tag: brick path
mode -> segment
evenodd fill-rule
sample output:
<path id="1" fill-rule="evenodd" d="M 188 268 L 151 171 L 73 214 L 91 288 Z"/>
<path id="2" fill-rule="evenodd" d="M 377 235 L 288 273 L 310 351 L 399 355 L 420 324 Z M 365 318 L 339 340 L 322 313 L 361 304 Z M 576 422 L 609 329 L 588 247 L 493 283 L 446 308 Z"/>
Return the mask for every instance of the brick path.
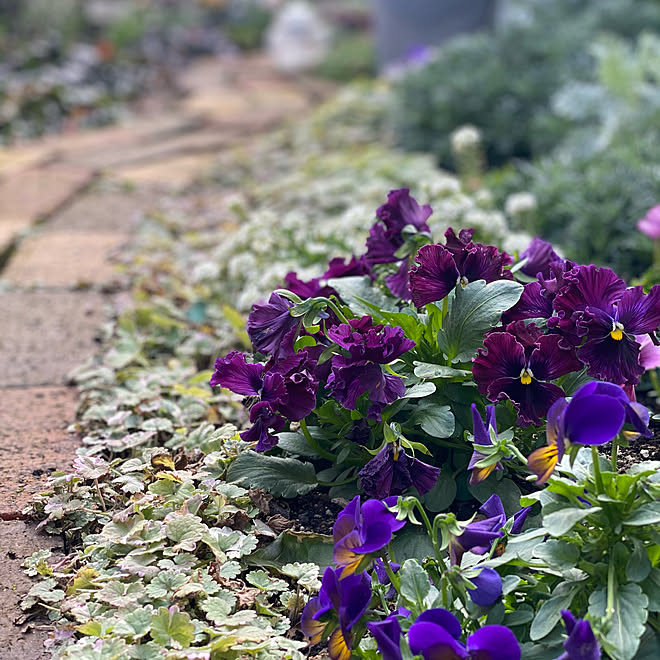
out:
<path id="1" fill-rule="evenodd" d="M 38 548 L 58 548 L 58 539 L 39 534 L 21 512 L 52 471 L 69 468 L 77 443 L 65 430 L 75 420 L 76 392 L 67 385 L 67 374 L 95 351 L 97 330 L 108 317 L 121 282 L 113 266 L 112 257 L 129 239 L 143 212 L 161 195 L 179 194 L 208 168 L 220 151 L 299 115 L 330 91 L 312 80 L 288 80 L 277 75 L 263 58 L 200 61 L 182 76 L 182 84 L 189 94 L 166 116 L 141 117 L 127 124 L 79 134 L 49 137 L 25 146 L 0 151 L 0 443 L 0 660 L 34 660 L 51 657 L 43 647 L 49 627 L 20 621 L 19 601 L 31 585 L 19 564 Z M 24 634 L 14 624 L 17 620 L 30 630 Z"/>

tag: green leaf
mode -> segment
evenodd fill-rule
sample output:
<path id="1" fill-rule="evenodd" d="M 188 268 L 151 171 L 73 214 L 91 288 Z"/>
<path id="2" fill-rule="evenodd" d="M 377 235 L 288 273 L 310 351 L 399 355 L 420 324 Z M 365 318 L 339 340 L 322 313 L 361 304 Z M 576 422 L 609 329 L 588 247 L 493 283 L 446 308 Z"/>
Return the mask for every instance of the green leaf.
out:
<path id="1" fill-rule="evenodd" d="M 543 526 L 554 538 L 565 534 L 573 528 L 573 526 L 588 516 L 597 512 L 601 511 L 601 507 L 591 507 L 587 509 L 573 508 L 564 508 L 549 514 L 543 516 Z"/>
<path id="2" fill-rule="evenodd" d="M 302 433 L 298 432 L 282 432 L 277 435 L 278 441 L 278 447 L 289 453 L 311 458 L 318 458 L 318 455 L 308 442 Z"/>
<path id="3" fill-rule="evenodd" d="M 615 660 L 630 660 L 634 657 L 640 643 L 640 639 L 643 634 L 648 614 L 648 599 L 638 584 L 628 583 L 617 587 L 615 591 L 613 611 L 609 620 L 610 624 L 604 637 L 609 655 Z M 607 597 L 607 588 L 603 588 L 592 593 L 589 599 L 589 615 L 601 617 L 606 617 Z"/>
<path id="4" fill-rule="evenodd" d="M 197 516 L 190 514 L 172 514 L 174 515 L 166 521 L 166 533 L 168 538 L 176 543 L 173 549 L 191 552 L 195 550 L 197 544 L 202 538 L 204 534 L 208 529 Z"/>
<path id="5" fill-rule="evenodd" d="M 333 564 L 333 556 L 334 544 L 331 536 L 324 535 L 308 532 L 296 532 L 287 530 L 269 545 L 252 553 L 246 560 L 250 565 L 280 569 L 286 564 L 298 562 L 305 563 L 314 563 L 323 569 Z"/>
<path id="6" fill-rule="evenodd" d="M 79 643 L 70 649 L 62 656 L 63 660 L 122 660 L 128 657 L 127 652 L 129 648 L 123 640 L 119 639 L 104 639 L 96 640 L 86 639 L 81 643 Z"/>
<path id="7" fill-rule="evenodd" d="M 206 614 L 209 620 L 220 625 L 233 610 L 236 604 L 236 597 L 232 595 L 228 590 L 223 590 L 215 596 L 206 599 L 201 603 L 200 607 Z"/>
<path id="8" fill-rule="evenodd" d="M 406 394 L 401 398 L 406 398 L 410 399 L 415 398 L 423 398 L 432 394 L 436 391 L 436 385 L 430 382 L 422 382 L 407 389 Z"/>
<path id="9" fill-rule="evenodd" d="M 280 569 L 281 573 L 295 579 L 297 583 L 306 588 L 314 590 L 319 589 L 321 585 L 319 578 L 319 568 L 316 564 L 310 563 L 297 563 L 284 564 Z"/>
<path id="10" fill-rule="evenodd" d="M 652 569 L 652 565 L 647 552 L 642 542 L 637 539 L 633 539 L 634 549 L 626 565 L 625 573 L 628 580 L 632 582 L 641 582 L 647 578 Z"/>
<path id="11" fill-rule="evenodd" d="M 493 494 L 497 494 L 501 500 L 506 514 L 509 517 L 521 509 L 520 500 L 522 494 L 520 488 L 510 479 L 506 478 L 498 479 L 499 473 L 493 472 L 486 480 L 480 483 L 468 486 L 469 492 L 473 494 L 476 499 L 483 503 Z"/>
<path id="12" fill-rule="evenodd" d="M 580 556 L 580 551 L 578 547 L 570 542 L 552 539 L 550 539 L 534 547 L 534 556 L 546 562 L 550 568 L 561 571 L 567 569 L 571 569 L 576 566 Z"/>
<path id="13" fill-rule="evenodd" d="M 467 362 L 475 356 L 478 348 L 482 345 L 485 332 L 496 325 L 500 320 L 502 313 L 515 305 L 522 295 L 524 285 L 508 280 L 499 280 L 487 284 L 483 279 L 470 283 L 463 288 L 459 286 L 455 290 L 455 295 L 449 299 L 449 308 L 441 329 L 438 333 L 438 343 L 440 348 L 452 362 Z"/>
<path id="14" fill-rule="evenodd" d="M 638 651 L 635 657 L 635 660 L 657 660 L 660 656 L 660 633 L 648 625 L 644 634 L 642 637 Z"/>
<path id="15" fill-rule="evenodd" d="M 249 583 L 261 590 L 266 591 L 284 591 L 288 589 L 288 585 L 284 580 L 272 578 L 263 570 L 255 570 L 247 574 L 246 579 Z"/>
<path id="16" fill-rule="evenodd" d="M 171 570 L 159 573 L 146 587 L 146 593 L 151 597 L 157 599 L 162 599 L 173 593 L 189 579 L 182 573 Z"/>
<path id="17" fill-rule="evenodd" d="M 290 498 L 308 493 L 318 486 L 313 464 L 290 458 L 283 458 L 268 456 L 251 451 L 247 451 L 239 455 L 230 466 L 227 473 L 227 481 L 253 488 L 262 488 L 276 497 Z"/>
<path id="18" fill-rule="evenodd" d="M 561 617 L 561 610 L 570 608 L 571 603 L 580 586 L 579 584 L 568 582 L 562 582 L 555 589 L 551 598 L 543 603 L 536 615 L 530 629 L 530 640 L 537 641 L 545 637 L 555 628 Z"/>
<path id="19" fill-rule="evenodd" d="M 423 496 L 423 502 L 426 508 L 435 513 L 443 511 L 449 507 L 454 500 L 456 495 L 457 487 L 456 481 L 450 469 L 443 469 L 435 485 Z"/>
<path id="20" fill-rule="evenodd" d="M 431 587 L 428 574 L 426 572 L 415 559 L 408 559 L 402 565 L 398 573 L 400 580 L 400 590 L 401 596 L 411 604 L 416 606 L 421 610 L 425 610 L 424 601 L 429 592 Z"/>
<path id="21" fill-rule="evenodd" d="M 416 559 L 428 556 L 433 556 L 434 551 L 430 538 L 423 527 L 418 527 L 408 524 L 401 530 L 397 532 L 391 544 L 392 556 L 394 561 L 401 563 L 407 559 Z"/>
<path id="22" fill-rule="evenodd" d="M 415 366 L 414 373 L 417 377 L 426 379 L 447 378 L 455 378 L 457 377 L 464 378 L 471 375 L 470 371 L 455 368 L 443 365 L 416 361 L 412 362 Z"/>
<path id="23" fill-rule="evenodd" d="M 625 525 L 634 526 L 654 525 L 660 522 L 660 502 L 650 502 L 642 505 L 633 512 L 627 519 L 623 521 Z"/>
<path id="24" fill-rule="evenodd" d="M 336 290 L 342 300 L 357 316 L 366 315 L 373 315 L 375 310 L 381 310 L 392 312 L 397 312 L 397 301 L 393 298 L 384 294 L 381 290 L 373 286 L 370 276 L 358 276 L 354 277 L 335 278 L 328 280 L 327 284 Z"/>
<path id="25" fill-rule="evenodd" d="M 439 405 L 435 402 L 426 400 L 419 404 L 411 416 L 409 422 L 414 425 L 420 425 L 423 430 L 433 437 L 440 438 L 447 438 L 451 436 L 455 429 L 455 419 L 453 413 L 448 405 Z"/>
<path id="26" fill-rule="evenodd" d="M 150 632 L 153 613 L 151 609 L 143 608 L 139 608 L 123 614 L 114 626 L 113 630 L 113 634 L 138 639 Z"/>
<path id="27" fill-rule="evenodd" d="M 660 568 L 654 567 L 650 572 L 648 576 L 640 585 L 647 596 L 649 601 L 648 608 L 650 612 L 660 612 Z"/>
<path id="28" fill-rule="evenodd" d="M 160 645 L 178 648 L 186 648 L 194 641 L 195 627 L 188 614 L 179 611 L 178 606 L 172 606 L 169 608 L 160 608 L 157 614 L 152 615 L 151 635 L 154 641 Z"/>

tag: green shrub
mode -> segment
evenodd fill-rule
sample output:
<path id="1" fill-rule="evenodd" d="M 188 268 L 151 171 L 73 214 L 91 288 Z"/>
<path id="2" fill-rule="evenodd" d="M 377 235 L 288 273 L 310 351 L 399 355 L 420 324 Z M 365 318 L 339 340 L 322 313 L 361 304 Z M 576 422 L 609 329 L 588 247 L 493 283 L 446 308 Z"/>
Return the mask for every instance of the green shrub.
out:
<path id="1" fill-rule="evenodd" d="M 660 133 L 643 135 L 613 147 L 599 154 L 581 159 L 554 157 L 544 159 L 533 165 L 525 165 L 520 172 L 507 174 L 498 181 L 489 181 L 502 202 L 507 193 L 524 190 L 532 192 L 537 200 L 538 208 L 531 221 L 524 229 L 562 246 L 566 256 L 581 263 L 594 263 L 611 267 L 627 280 L 639 276 L 651 265 L 653 247 L 651 242 L 636 229 L 636 221 L 645 215 L 646 211 L 660 200 L 660 178 L 658 174 L 658 154 L 660 150 Z"/>
<path id="2" fill-rule="evenodd" d="M 458 126 L 469 122 L 482 130 L 489 165 L 498 165 L 514 157 L 527 158 L 548 152 L 561 137 L 567 126 L 566 120 L 553 114 L 550 108 L 551 95 L 569 80 L 590 79 L 595 65 L 588 49 L 593 37 L 605 30 L 630 38 L 644 28 L 660 27 L 660 2 L 622 0 L 593 3 L 558 0 L 534 6 L 533 19 L 529 24 L 511 23 L 494 33 L 472 35 L 455 39 L 440 50 L 436 58 L 423 69 L 410 72 L 399 81 L 396 90 L 394 121 L 400 144 L 408 149 L 431 151 L 445 167 L 450 164 L 449 134 Z"/>
<path id="3" fill-rule="evenodd" d="M 352 80 L 361 77 L 373 78 L 376 73 L 376 62 L 375 51 L 372 38 L 367 34 L 353 33 L 347 32 L 336 39 L 331 50 L 323 62 L 317 68 L 316 73 L 323 77 L 343 82 Z"/>

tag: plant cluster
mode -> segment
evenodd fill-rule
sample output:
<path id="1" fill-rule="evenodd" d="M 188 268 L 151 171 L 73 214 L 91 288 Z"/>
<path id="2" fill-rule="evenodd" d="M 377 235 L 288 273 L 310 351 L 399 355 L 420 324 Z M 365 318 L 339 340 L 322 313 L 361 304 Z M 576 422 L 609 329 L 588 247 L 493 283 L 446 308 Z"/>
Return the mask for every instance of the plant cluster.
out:
<path id="1" fill-rule="evenodd" d="M 558 625 L 562 615 L 569 634 L 564 657 L 579 658 L 570 648 L 587 638 L 596 659 L 602 646 L 613 659 L 633 658 L 643 642 L 657 650 L 655 603 L 658 550 L 657 465 L 648 463 L 620 476 L 617 471 L 618 447 L 640 436 L 651 437 L 648 409 L 634 401 L 634 389 L 645 369 L 640 343 L 660 327 L 660 286 L 630 288 L 610 269 L 577 264 L 559 257 L 548 243 L 535 238 L 516 264 L 505 251 L 473 241 L 474 230 L 445 231 L 445 243 L 433 243 L 428 222 L 432 212 L 403 189 L 392 191 L 379 210 L 362 255 L 331 260 L 324 275 L 304 282 L 291 272 L 266 303 L 253 306 L 246 326 L 256 357 L 235 350 L 217 360 L 210 382 L 243 397 L 250 424 L 239 436 L 245 445 L 228 468 L 227 479 L 240 485 L 265 488 L 277 495 L 303 494 L 327 486 L 332 497 L 353 498 L 333 528 L 335 569 L 327 568 L 319 595 L 306 606 L 301 628 L 313 643 L 327 638 L 331 658 L 373 657 L 373 645 L 360 646 L 359 640 L 369 628 L 382 654 L 397 658 L 446 652 L 449 657 L 520 657 L 520 643 L 527 657 L 556 657 L 561 640 Z M 407 517 L 416 524 L 415 511 L 423 519 L 433 553 L 407 539 L 389 553 L 384 550 Z M 500 543 L 509 513 L 509 533 L 518 533 L 530 509 L 520 510 L 521 494 L 524 504 L 540 503 L 540 517 L 514 553 Z M 457 523 L 457 512 L 470 513 L 474 501 L 483 502 L 472 522 Z M 597 447 L 612 442 L 610 462 L 598 456 Z M 487 562 L 462 557 L 468 552 L 488 556 Z M 576 622 L 569 608 L 594 623 Z M 546 446 L 539 441 L 547 418 Z M 579 452 L 586 445 L 592 448 L 589 458 Z M 360 492 L 372 498 L 360 506 Z M 485 422 L 479 414 L 488 401 Z M 438 512 L 432 523 L 426 511 Z M 471 633 L 461 642 L 461 630 Z"/>
<path id="2" fill-rule="evenodd" d="M 458 38 L 447 44 L 427 66 L 412 70 L 399 81 L 396 88 L 394 119 L 399 142 L 408 149 L 433 152 L 444 166 L 451 165 L 449 135 L 462 124 L 474 124 L 482 130 L 489 165 L 500 165 L 514 157 L 525 158 L 548 152 L 564 135 L 566 122 L 551 111 L 551 96 L 563 85 L 571 80 L 590 79 L 594 65 L 588 46 L 600 31 L 613 32 L 629 39 L 643 30 L 660 27 L 660 11 L 654 2 L 603 2 L 593 3 L 564 0 L 559 2 L 533 4 L 527 21 L 506 24 L 492 34 L 481 34 Z"/>

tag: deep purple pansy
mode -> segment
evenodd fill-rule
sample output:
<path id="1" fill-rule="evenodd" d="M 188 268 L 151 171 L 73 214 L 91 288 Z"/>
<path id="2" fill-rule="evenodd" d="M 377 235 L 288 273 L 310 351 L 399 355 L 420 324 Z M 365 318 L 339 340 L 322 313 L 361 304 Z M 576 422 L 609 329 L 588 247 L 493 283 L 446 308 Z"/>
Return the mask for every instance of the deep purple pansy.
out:
<path id="1" fill-rule="evenodd" d="M 521 253 L 520 257 L 527 260 L 519 270 L 530 277 L 536 277 L 539 273 L 547 278 L 550 274 L 550 268 L 551 264 L 562 261 L 561 257 L 555 253 L 554 249 L 550 243 L 535 236 L 525 251 Z"/>
<path id="2" fill-rule="evenodd" d="M 267 304 L 255 304 L 248 315 L 247 328 L 248 334 L 256 350 L 261 353 L 276 358 L 282 355 L 289 355 L 293 353 L 293 346 L 301 320 L 290 315 L 290 310 L 294 303 L 276 293 L 272 293 Z"/>
<path id="3" fill-rule="evenodd" d="M 402 660 L 402 655 L 400 647 L 400 643 L 402 632 L 397 615 L 391 615 L 381 621 L 367 623 L 367 627 L 376 641 L 377 647 L 382 659 L 383 660 Z"/>
<path id="4" fill-rule="evenodd" d="M 500 498 L 495 493 L 478 509 L 476 518 L 466 525 L 460 535 L 451 537 L 449 548 L 451 563 L 459 566 L 463 553 L 469 551 L 475 554 L 484 554 L 490 550 L 493 541 L 504 536 L 503 527 L 507 518 Z"/>
<path id="5" fill-rule="evenodd" d="M 405 521 L 397 520 L 395 515 L 387 507 L 396 504 L 396 497 L 388 498 L 382 501 L 371 499 L 361 504 L 357 495 L 338 516 L 333 528 L 333 539 L 335 544 L 333 557 L 335 562 L 341 570 L 342 578 L 355 572 L 360 563 L 364 560 L 366 555 L 377 552 L 387 545 L 392 540 L 392 534 L 400 529 L 405 525 Z"/>
<path id="6" fill-rule="evenodd" d="M 560 345 L 561 340 L 558 335 L 540 335 L 533 344 L 523 343 L 511 332 L 494 332 L 488 336 L 473 363 L 473 375 L 479 391 L 491 401 L 495 402 L 505 399 L 511 400 L 519 412 L 518 423 L 522 425 L 539 425 L 550 407 L 556 400 L 564 396 L 563 389 L 549 382 L 573 371 L 578 371 L 583 367 L 573 351 L 562 349 Z"/>
<path id="7" fill-rule="evenodd" d="M 328 392 L 346 409 L 354 410 L 361 395 L 367 392 L 371 405 L 367 415 L 371 418 L 379 419 L 382 409 L 405 394 L 405 386 L 402 378 L 385 372 L 380 365 L 387 364 L 394 360 L 413 347 L 416 343 L 404 337 L 403 329 L 373 324 L 371 317 L 365 316 L 360 319 L 351 319 L 348 324 L 339 324 L 328 331 L 328 337 L 345 350 L 349 355 L 334 355 L 331 361 L 332 369 L 326 384 Z"/>
<path id="8" fill-rule="evenodd" d="M 440 468 L 429 465 L 409 455 L 401 448 L 395 448 L 393 443 L 389 443 L 359 471 L 359 476 L 362 489 L 369 497 L 382 498 L 400 494 L 413 485 L 421 495 L 426 494 L 436 483 L 440 474 Z"/>
<path id="9" fill-rule="evenodd" d="M 598 660 L 602 657 L 599 645 L 591 628 L 589 621 L 584 619 L 576 620 L 570 611 L 562 609 L 561 614 L 566 630 L 568 637 L 563 643 L 565 652 L 555 660 Z"/>

